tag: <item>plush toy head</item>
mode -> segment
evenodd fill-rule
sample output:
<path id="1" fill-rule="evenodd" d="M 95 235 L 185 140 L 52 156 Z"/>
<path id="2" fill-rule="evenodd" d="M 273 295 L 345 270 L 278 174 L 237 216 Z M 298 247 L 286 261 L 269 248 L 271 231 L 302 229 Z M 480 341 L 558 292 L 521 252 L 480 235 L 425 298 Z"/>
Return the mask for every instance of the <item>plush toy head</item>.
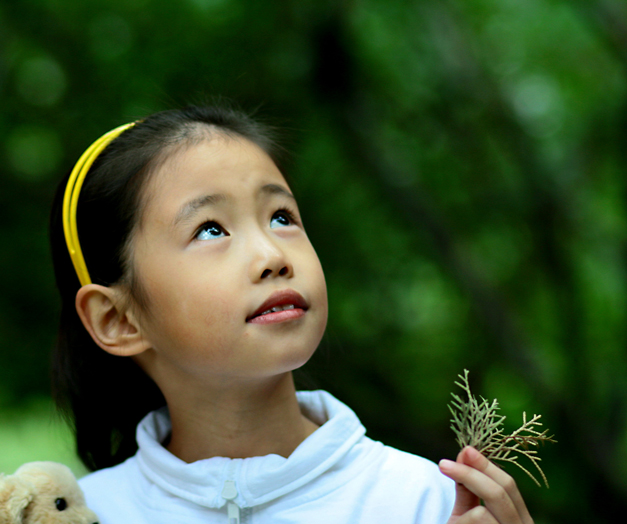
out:
<path id="1" fill-rule="evenodd" d="M 97 516 L 86 506 L 84 496 L 71 470 L 64 465 L 52 462 L 31 462 L 20 467 L 14 475 L 0 476 L 0 524 L 97 524 Z"/>

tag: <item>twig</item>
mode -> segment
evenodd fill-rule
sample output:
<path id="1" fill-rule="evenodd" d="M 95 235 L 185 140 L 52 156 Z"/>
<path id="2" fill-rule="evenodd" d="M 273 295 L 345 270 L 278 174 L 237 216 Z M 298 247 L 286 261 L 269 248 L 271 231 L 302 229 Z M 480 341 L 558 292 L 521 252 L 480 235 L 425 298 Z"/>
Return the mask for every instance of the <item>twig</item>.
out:
<path id="1" fill-rule="evenodd" d="M 451 428 L 456 435 L 456 440 L 461 448 L 468 446 L 474 447 L 490 460 L 508 462 L 515 465 L 525 472 L 537 485 L 541 486 L 539 480 L 526 468 L 518 462 L 519 456 L 523 456 L 530 460 L 539 473 L 547 488 L 549 487 L 547 479 L 539 464 L 541 460 L 537 454 L 537 450 L 529 448 L 548 442 L 556 443 L 553 436 L 548 436 L 548 429 L 539 432 L 541 415 L 535 415 L 529 420 L 523 411 L 523 425 L 509 435 L 504 433 L 503 424 L 506 417 L 498 414 L 499 406 L 495 398 L 491 403 L 481 396 L 479 402 L 471 392 L 468 380 L 468 370 L 464 370 L 464 375 L 458 375 L 461 381 L 454 383 L 464 390 L 468 400 L 464 400 L 452 392 L 453 401 L 448 406 L 453 417 L 451 421 Z"/>

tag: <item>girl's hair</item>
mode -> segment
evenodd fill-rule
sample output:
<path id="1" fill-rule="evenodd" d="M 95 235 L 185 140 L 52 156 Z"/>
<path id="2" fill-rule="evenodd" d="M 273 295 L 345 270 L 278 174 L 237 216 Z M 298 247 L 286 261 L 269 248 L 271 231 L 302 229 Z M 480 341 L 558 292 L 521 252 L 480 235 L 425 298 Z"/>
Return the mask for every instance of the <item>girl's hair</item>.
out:
<path id="1" fill-rule="evenodd" d="M 120 285 L 138 308 L 150 312 L 140 281 L 133 272 L 131 240 L 142 213 L 142 190 L 151 174 L 169 157 L 180 149 L 210 139 L 217 133 L 248 139 L 266 152 L 280 169 L 279 148 L 276 144 L 273 131 L 238 110 L 222 106 L 201 107 L 191 106 L 183 109 L 159 112 L 144 119 L 111 142 L 95 161 L 86 178 L 80 194 L 77 213 L 78 236 L 92 282 L 107 286 Z M 59 186 L 54 199 L 50 227 L 51 246 L 56 280 L 62 301 L 59 333 L 53 354 L 52 372 L 53 394 L 58 408 L 74 430 L 78 454 L 88 469 L 94 470 L 117 464 L 136 453 L 135 428 L 139 421 L 150 411 L 166 404 L 158 387 L 131 358 L 117 357 L 109 354 L 96 345 L 84 327 L 76 311 L 75 298 L 80 285 L 65 243 L 62 222 L 62 203 L 69 172 Z"/>

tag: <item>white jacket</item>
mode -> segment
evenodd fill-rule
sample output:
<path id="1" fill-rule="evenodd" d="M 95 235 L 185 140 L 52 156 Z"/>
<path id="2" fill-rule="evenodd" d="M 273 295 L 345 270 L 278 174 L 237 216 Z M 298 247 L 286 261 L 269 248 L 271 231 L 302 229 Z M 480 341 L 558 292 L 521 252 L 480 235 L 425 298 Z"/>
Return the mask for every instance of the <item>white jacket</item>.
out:
<path id="1" fill-rule="evenodd" d="M 275 455 L 238 459 L 215 457 L 187 464 L 159 445 L 169 435 L 170 423 L 166 408 L 152 412 L 141 421 L 137 430 L 138 453 L 118 466 L 98 471 L 81 479 L 80 484 L 85 493 L 88 505 L 98 514 L 100 524 L 295 524 L 299 523 L 326 524 L 438 524 L 446 522 L 451 513 L 454 500 L 454 482 L 441 474 L 436 465 L 427 460 L 383 445 L 364 436 L 365 430 L 353 411 L 325 391 L 297 392 L 301 410 L 321 427 L 300 444 L 288 459 Z"/>

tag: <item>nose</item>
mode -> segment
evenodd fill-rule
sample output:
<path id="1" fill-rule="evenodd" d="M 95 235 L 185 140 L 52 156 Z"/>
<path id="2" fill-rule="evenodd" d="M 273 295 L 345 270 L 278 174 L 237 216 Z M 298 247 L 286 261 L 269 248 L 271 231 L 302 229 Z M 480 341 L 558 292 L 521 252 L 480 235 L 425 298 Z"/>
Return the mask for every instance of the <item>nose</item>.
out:
<path id="1" fill-rule="evenodd" d="M 255 243 L 249 247 L 253 252 L 252 260 L 250 270 L 251 281 L 255 282 L 259 282 L 265 279 L 271 279 L 277 277 L 283 277 L 290 278 L 293 274 L 293 266 L 285 252 L 276 240 L 272 239 L 263 234 Z"/>

